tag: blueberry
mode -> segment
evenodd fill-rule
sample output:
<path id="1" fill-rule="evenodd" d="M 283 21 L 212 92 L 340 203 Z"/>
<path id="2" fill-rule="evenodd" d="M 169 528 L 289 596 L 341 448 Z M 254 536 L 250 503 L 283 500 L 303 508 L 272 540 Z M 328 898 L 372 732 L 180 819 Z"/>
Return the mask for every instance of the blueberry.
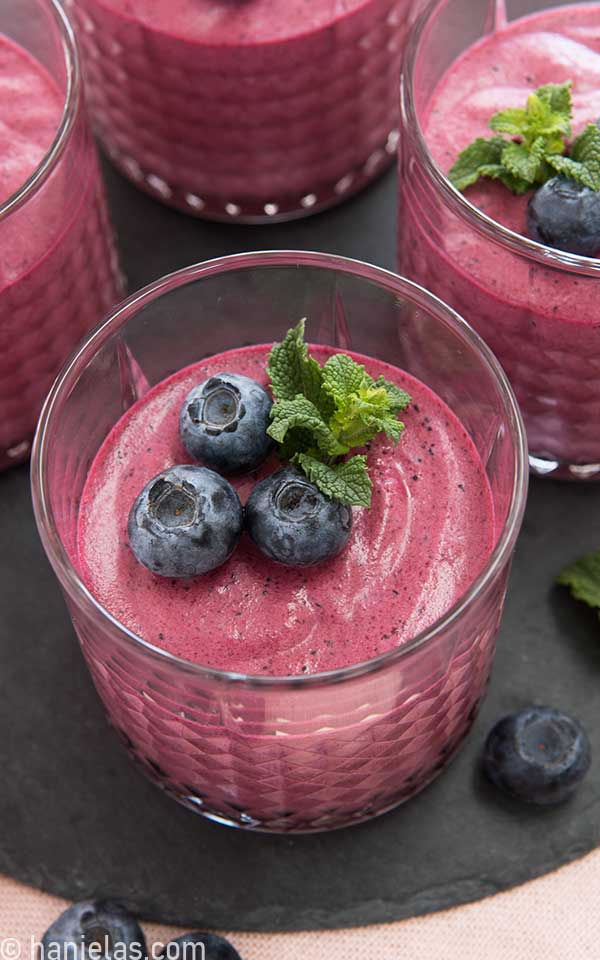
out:
<path id="1" fill-rule="evenodd" d="M 93 901 L 89 900 L 75 904 L 66 910 L 45 933 L 41 942 L 43 957 L 51 957 L 55 960 L 75 960 L 88 955 L 88 950 L 94 945 L 93 955 L 96 959 L 117 957 L 121 960 L 143 960 L 147 955 L 146 945 L 143 933 L 135 919 L 121 904 L 107 900 L 103 901 Z"/>
<path id="2" fill-rule="evenodd" d="M 154 573 L 166 577 L 190 577 L 207 573 L 224 563 L 234 550 L 240 537 L 243 523 L 243 510 L 236 492 L 226 479 L 203 467 L 188 465 L 173 466 L 150 480 L 138 496 L 129 514 L 128 531 L 130 545 L 138 561 Z"/>
<path id="3" fill-rule="evenodd" d="M 260 550 L 275 561 L 292 566 L 304 566 L 316 564 L 337 554 L 348 542 L 352 525 L 352 512 L 349 507 L 328 498 L 300 472 L 293 468 L 287 467 L 278 471 L 256 485 L 249 498 L 246 508 L 246 524 L 249 535 Z"/>
<path id="4" fill-rule="evenodd" d="M 565 800 L 573 793 L 588 771 L 591 760 L 591 748 L 586 732 L 576 720 L 555 709 L 543 707 L 530 707 L 500 720 L 492 729 L 487 739 L 483 757 L 484 771 L 491 781 L 506 792 L 526 801 L 541 805 L 557 804 Z"/>
<path id="5" fill-rule="evenodd" d="M 549 180 L 534 193 L 529 202 L 527 214 L 529 232 L 532 238 L 554 248 L 586 256 L 592 256 L 600 253 L 600 192 L 596 192 L 580 183 L 567 179 L 562 176 L 556 176 Z"/>
<path id="6" fill-rule="evenodd" d="M 202 932 L 184 934 L 166 945 L 159 960 L 241 960 L 240 955 L 229 941 L 217 935 Z"/>
<path id="7" fill-rule="evenodd" d="M 180 434 L 186 449 L 191 457 L 222 473 L 238 473 L 252 471 L 265 460 L 273 446 L 273 442 L 266 432 L 270 422 L 271 398 L 265 389 L 256 381 L 242 375 L 225 372 L 212 377 L 203 383 L 193 388 L 185 399 L 180 415 Z"/>

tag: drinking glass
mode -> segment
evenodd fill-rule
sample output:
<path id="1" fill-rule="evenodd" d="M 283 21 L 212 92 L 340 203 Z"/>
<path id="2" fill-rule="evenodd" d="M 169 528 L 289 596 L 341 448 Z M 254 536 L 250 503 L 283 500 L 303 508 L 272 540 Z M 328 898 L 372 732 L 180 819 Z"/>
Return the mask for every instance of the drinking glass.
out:
<path id="1" fill-rule="evenodd" d="M 179 801 L 210 819 L 250 829 L 283 832 L 318 831 L 346 825 L 380 814 L 417 793 L 446 765 L 467 734 L 486 690 L 514 545 L 522 518 L 528 477 L 524 430 L 511 389 L 493 354 L 459 316 L 419 286 L 377 267 L 321 253 L 282 251 L 235 255 L 192 267 L 166 277 L 125 301 L 83 344 L 64 369 L 46 401 L 35 442 L 32 465 L 33 501 L 42 541 L 62 587 L 89 669 L 115 729 L 148 776 Z M 495 520 L 495 546 L 485 568 L 449 611 L 408 643 L 367 662 L 320 674 L 283 677 L 249 676 L 204 667 L 169 654 L 115 620 L 88 591 L 78 572 L 77 533 L 81 496 L 91 462 L 116 421 L 146 391 L 174 371 L 201 358 L 245 344 L 272 342 L 290 321 L 306 315 L 308 340 L 345 348 L 394 363 L 427 383 L 458 416 L 477 448 L 491 485 Z"/>
<path id="2" fill-rule="evenodd" d="M 83 51 L 88 98 L 96 129 L 113 162 L 134 184 L 161 201 L 194 216 L 224 221 L 269 222 L 309 215 L 345 200 L 393 163 L 398 135 L 398 88 L 401 56 L 413 6 L 411 0 L 349 0 L 343 3 L 295 4 L 283 23 L 281 14 L 269 15 L 283 4 L 212 2 L 195 3 L 165 0 L 146 6 L 106 0 L 67 0 L 77 25 Z M 221 17 L 223 24 L 217 37 L 211 32 Z"/>
<path id="3" fill-rule="evenodd" d="M 96 324 L 122 293 L 95 150 L 84 111 L 79 60 L 71 27 L 57 0 L 0 0 L 0 35 L 24 49 L 48 74 L 65 102 L 51 147 L 28 179 L 0 205 L 0 470 L 28 457 L 36 422 L 44 399 L 58 370 L 86 331 Z M 11 161 L 9 149 L 5 162 L 0 155 L 0 166 Z"/>
<path id="4" fill-rule="evenodd" d="M 501 362 L 516 393 L 526 427 L 530 452 L 530 466 L 534 473 L 568 479 L 592 479 L 600 477 L 600 304 L 597 294 L 600 277 L 600 260 L 563 252 L 520 235 L 491 219 L 452 186 L 430 155 L 423 133 L 423 121 L 433 92 L 444 73 L 466 49 L 505 23 L 559 4 L 547 0 L 441 0 L 430 5 L 417 22 L 406 51 L 401 86 L 400 195 L 399 206 L 399 271 L 427 287 L 455 308 L 481 334 Z M 589 5 L 590 24 L 598 29 L 597 5 Z"/>

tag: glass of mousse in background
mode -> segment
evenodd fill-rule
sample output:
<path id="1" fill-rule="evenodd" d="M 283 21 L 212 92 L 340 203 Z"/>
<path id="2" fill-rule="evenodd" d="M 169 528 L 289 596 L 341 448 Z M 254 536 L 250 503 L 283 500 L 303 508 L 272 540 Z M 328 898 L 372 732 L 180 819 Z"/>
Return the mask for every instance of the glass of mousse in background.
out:
<path id="1" fill-rule="evenodd" d="M 572 82 L 574 135 L 600 116 L 600 3 L 556 7 L 533 0 L 442 0 L 422 15 L 407 49 L 402 82 L 402 152 L 400 168 L 399 270 L 431 289 L 463 315 L 481 334 L 499 358 L 516 393 L 526 425 L 532 469 L 538 474 L 585 479 L 600 476 L 600 259 L 575 255 L 536 242 L 527 235 L 527 205 L 531 193 L 517 197 L 502 185 L 485 179 L 460 194 L 445 176 L 460 152 L 477 137 L 492 137 L 488 122 L 494 112 L 510 107 L 524 107 L 529 94 L 542 84 Z"/>
<path id="2" fill-rule="evenodd" d="M 71 29 L 55 0 L 0 0 L 0 135 L 3 143 L 0 158 L 0 469 L 27 457 L 42 402 L 60 366 L 84 334 L 120 296 L 119 276 L 108 223 L 95 149 L 84 114 L 79 63 Z"/>
<path id="3" fill-rule="evenodd" d="M 62 586 L 89 669 L 114 727 L 148 776 L 186 806 L 216 821 L 266 831 L 312 831 L 339 827 L 382 813 L 421 790 L 448 762 L 470 729 L 487 686 L 511 559 L 526 497 L 527 459 L 523 425 L 509 384 L 491 352 L 460 317 L 420 287 L 378 268 L 324 254 L 283 252 L 238 255 L 209 262 L 166 277 L 126 301 L 81 347 L 53 387 L 41 418 L 32 460 L 34 506 L 43 543 Z M 357 351 L 370 372 L 411 391 L 412 405 L 401 415 L 406 427 L 398 445 L 376 437 L 368 452 L 374 489 L 371 509 L 356 508 L 350 541 L 337 557 L 301 569 L 278 565 L 260 554 L 245 534 L 230 560 L 210 574 L 186 581 L 154 576 L 137 562 L 127 542 L 127 514 L 139 491 L 155 474 L 177 463 L 191 463 L 178 435 L 179 409 L 191 386 L 227 369 L 268 383 L 265 367 L 268 350 L 302 317 L 307 317 L 307 340 L 320 363 L 334 350 Z M 233 480 L 244 503 L 257 478 L 256 472 Z M 257 479 L 278 468 L 274 455 Z"/>
<path id="4" fill-rule="evenodd" d="M 357 191 L 390 165 L 397 144 L 399 64 L 412 0 L 284 0 L 104 0 L 66 0 L 79 29 L 87 77 L 88 98 L 97 131 L 114 162 L 136 184 L 159 199 L 189 213 L 213 219 L 259 222 L 307 215 L 330 206 Z"/>

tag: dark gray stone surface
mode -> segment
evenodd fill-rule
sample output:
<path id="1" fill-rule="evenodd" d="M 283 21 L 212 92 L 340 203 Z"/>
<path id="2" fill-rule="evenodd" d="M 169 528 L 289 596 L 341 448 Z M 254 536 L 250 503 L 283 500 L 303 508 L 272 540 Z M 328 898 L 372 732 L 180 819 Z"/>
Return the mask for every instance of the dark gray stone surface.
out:
<path id="1" fill-rule="evenodd" d="M 561 809 L 538 812 L 500 798 L 479 777 L 477 760 L 486 731 L 500 714 L 536 701 L 577 713 L 589 730 L 597 758 L 600 752 L 600 622 L 553 585 L 553 577 L 565 562 L 600 545 L 600 488 L 533 481 L 523 533 L 518 547 L 490 694 L 467 744 L 449 770 L 419 797 L 379 820 L 333 834 L 290 838 L 247 834 L 211 824 L 176 805 L 138 774 L 108 726 L 83 663 L 62 599 L 37 537 L 30 507 L 26 467 L 0 475 L 0 770 L 0 870 L 32 885 L 72 898 L 106 893 L 124 900 L 145 917 L 184 924 L 260 930 L 322 928 L 397 919 L 476 899 L 530 879 L 586 852 L 600 842 L 600 763 L 596 760 L 576 799 Z M 346 206 L 310 220 L 263 229 L 201 224 L 162 208 L 108 171 L 112 208 L 129 282 L 133 289 L 170 270 L 209 257 L 244 250 L 287 246 L 336 252 L 393 267 L 395 190 L 393 173 Z"/>

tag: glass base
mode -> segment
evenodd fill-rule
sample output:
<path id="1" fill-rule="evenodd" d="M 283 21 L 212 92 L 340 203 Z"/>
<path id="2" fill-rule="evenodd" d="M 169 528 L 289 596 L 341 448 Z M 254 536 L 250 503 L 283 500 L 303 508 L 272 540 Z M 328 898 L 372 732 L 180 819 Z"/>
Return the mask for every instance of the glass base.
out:
<path id="1" fill-rule="evenodd" d="M 364 162 L 333 182 L 321 186 L 313 192 L 296 195 L 243 201 L 237 198 L 202 196 L 184 189 L 180 185 L 168 182 L 148 169 L 143 168 L 135 158 L 127 155 L 100 133 L 100 137 L 114 165 L 140 189 L 167 205 L 198 218 L 221 222 L 251 224 L 261 224 L 294 220 L 318 213 L 337 205 L 358 192 L 389 168 L 396 155 L 399 135 L 397 130 L 391 130 L 383 144 L 373 150 Z"/>
<path id="2" fill-rule="evenodd" d="M 553 479 L 584 482 L 600 481 L 600 463 L 584 464 L 570 464 L 545 456 L 540 456 L 529 453 L 529 464 L 531 473 L 538 477 L 549 477 Z"/>
<path id="3" fill-rule="evenodd" d="M 115 733 L 139 771 L 167 795 L 197 815 L 221 825 L 256 833 L 281 834 L 313 834 L 342 829 L 368 821 L 392 811 L 420 793 L 440 776 L 457 755 L 470 731 L 478 713 L 483 696 L 470 709 L 466 727 L 440 750 L 437 762 L 428 771 L 408 777 L 396 793 L 379 798 L 375 794 L 371 803 L 356 809 L 343 811 L 332 809 L 320 816 L 311 818 L 294 810 L 282 811 L 267 819 L 259 819 L 240 806 L 230 803 L 228 811 L 216 809 L 207 798 L 200 795 L 190 787 L 186 789 L 175 784 L 163 770 L 151 759 L 138 751 L 126 733 L 112 724 Z"/>

